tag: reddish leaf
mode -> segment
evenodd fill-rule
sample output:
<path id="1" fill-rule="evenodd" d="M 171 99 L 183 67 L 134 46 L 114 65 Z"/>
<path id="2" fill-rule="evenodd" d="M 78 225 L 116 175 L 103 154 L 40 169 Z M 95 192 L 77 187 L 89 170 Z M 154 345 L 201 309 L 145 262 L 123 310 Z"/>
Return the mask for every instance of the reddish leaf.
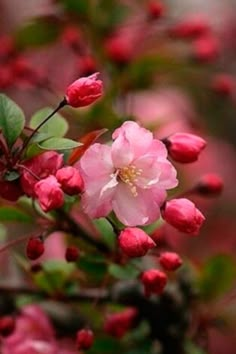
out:
<path id="1" fill-rule="evenodd" d="M 76 148 L 73 151 L 70 155 L 68 161 L 69 164 L 72 165 L 80 158 L 89 147 L 91 145 L 103 134 L 108 130 L 104 128 L 104 129 L 97 130 L 90 132 L 79 139 L 80 143 L 84 144 L 83 145 Z"/>

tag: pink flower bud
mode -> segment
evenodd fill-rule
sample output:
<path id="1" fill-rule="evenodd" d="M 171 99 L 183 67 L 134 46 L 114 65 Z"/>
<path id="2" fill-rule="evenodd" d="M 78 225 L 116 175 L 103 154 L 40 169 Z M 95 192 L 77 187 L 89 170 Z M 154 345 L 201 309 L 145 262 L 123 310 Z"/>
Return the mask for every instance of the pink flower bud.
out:
<path id="1" fill-rule="evenodd" d="M 193 57 L 199 61 L 202 62 L 211 62 L 215 60 L 219 55 L 220 50 L 218 41 L 214 36 L 210 35 L 206 35 L 199 38 L 193 42 Z"/>
<path id="2" fill-rule="evenodd" d="M 26 253 L 27 257 L 31 260 L 35 260 L 39 258 L 44 252 L 45 248 L 44 246 L 44 242 L 39 238 L 33 237 L 31 237 L 28 242 L 26 248 Z"/>
<path id="3" fill-rule="evenodd" d="M 56 171 L 62 166 L 63 160 L 63 155 L 53 151 L 47 151 L 28 160 L 22 163 L 27 169 L 22 168 L 21 171 L 22 175 L 21 176 L 21 186 L 24 191 L 28 196 L 35 197 L 35 193 L 34 188 L 35 184 L 39 181 L 34 176 L 34 175 L 39 178 L 45 178 L 51 175 L 55 175 Z"/>
<path id="4" fill-rule="evenodd" d="M 0 88 L 3 89 L 4 89 L 8 87 L 14 83 L 14 77 L 11 68 L 11 66 L 7 64 L 1 64 L 0 69 Z"/>
<path id="5" fill-rule="evenodd" d="M 118 313 L 112 314 L 107 317 L 104 326 L 104 331 L 108 334 L 116 338 L 120 338 L 124 336 L 133 326 L 134 325 L 134 321 L 137 315 L 137 310 L 134 308 L 130 307 Z"/>
<path id="6" fill-rule="evenodd" d="M 145 294 L 147 297 L 151 295 L 152 294 L 160 295 L 162 293 L 167 282 L 167 277 L 165 273 L 159 270 L 155 269 L 150 269 L 148 270 L 143 272 L 140 279 L 144 286 Z"/>
<path id="7" fill-rule="evenodd" d="M 203 176 L 202 177 L 198 183 L 195 189 L 196 192 L 202 195 L 211 196 L 216 196 L 220 194 L 222 192 L 223 188 L 223 182 L 221 178 L 216 174 L 212 173 L 210 173 Z"/>
<path id="8" fill-rule="evenodd" d="M 160 1 L 154 0 L 150 0 L 148 4 L 148 14 L 151 20 L 152 19 L 158 19 L 163 16 L 165 10 L 163 5 Z"/>
<path id="9" fill-rule="evenodd" d="M 205 148 L 206 144 L 205 140 L 196 135 L 185 133 L 175 133 L 169 137 L 164 141 L 166 144 L 169 154 L 173 160 L 174 160 L 181 163 L 191 163 L 197 160 L 199 155 L 201 151 Z"/>
<path id="10" fill-rule="evenodd" d="M 87 106 L 91 104 L 101 97 L 103 92 L 103 85 L 102 81 L 97 79 L 99 73 L 96 73 L 92 75 L 87 77 L 83 77 L 79 79 L 74 82 L 67 88 L 65 97 L 68 105 L 69 105 L 76 108 L 81 107 Z"/>
<path id="11" fill-rule="evenodd" d="M 119 236 L 118 241 L 120 247 L 125 254 L 130 257 L 141 257 L 145 255 L 148 251 L 150 249 L 155 247 L 156 245 L 154 241 L 141 229 L 133 227 L 134 228 L 127 228 L 122 231 Z"/>
<path id="12" fill-rule="evenodd" d="M 233 92 L 235 89 L 236 85 L 235 81 L 232 77 L 231 75 L 225 74 L 219 74 L 214 76 L 211 84 L 212 90 L 218 94 L 224 96 L 230 96 Z"/>
<path id="13" fill-rule="evenodd" d="M 63 191 L 69 195 L 74 195 L 80 193 L 83 189 L 83 181 L 79 172 L 77 169 L 71 166 L 67 166 L 60 169 L 56 172 L 56 178 L 60 184 Z"/>
<path id="14" fill-rule="evenodd" d="M 173 199 L 167 202 L 166 203 L 163 211 L 162 212 L 162 216 L 165 221 L 180 231 L 186 233 L 190 234 L 197 235 L 205 219 L 203 215 L 196 207 L 194 203 L 189 200 L 185 198 L 178 199 Z"/>
<path id="15" fill-rule="evenodd" d="M 165 270 L 170 271 L 174 271 L 179 268 L 182 264 L 183 263 L 182 260 L 178 254 L 173 252 L 163 252 L 160 256 L 159 261 L 161 265 Z"/>
<path id="16" fill-rule="evenodd" d="M 86 350 L 90 349 L 93 344 L 94 340 L 94 335 L 92 331 L 93 330 L 87 329 L 82 329 L 78 331 L 76 335 L 76 343 L 78 350 Z"/>
<path id="17" fill-rule="evenodd" d="M 34 189 L 36 196 L 43 211 L 47 212 L 51 210 L 56 208 L 60 208 L 63 205 L 64 201 L 64 194 L 56 178 L 52 175 L 50 175 L 50 176 L 44 179 L 43 179 L 35 184 Z"/>
<path id="18" fill-rule="evenodd" d="M 9 336 L 14 332 L 15 328 L 15 319 L 11 316 L 4 316 L 0 318 L 0 336 L 4 337 L 8 337 Z"/>
<path id="19" fill-rule="evenodd" d="M 3 58 L 13 55 L 15 51 L 15 44 L 13 39 L 14 38 L 7 35 L 2 35 L 0 38 L 0 57 L 4 57 Z"/>
<path id="20" fill-rule="evenodd" d="M 67 262 L 74 262 L 78 259 L 79 253 L 79 252 L 78 248 L 74 246 L 69 246 L 71 247 L 67 247 L 66 250 L 65 254 L 65 258 Z"/>

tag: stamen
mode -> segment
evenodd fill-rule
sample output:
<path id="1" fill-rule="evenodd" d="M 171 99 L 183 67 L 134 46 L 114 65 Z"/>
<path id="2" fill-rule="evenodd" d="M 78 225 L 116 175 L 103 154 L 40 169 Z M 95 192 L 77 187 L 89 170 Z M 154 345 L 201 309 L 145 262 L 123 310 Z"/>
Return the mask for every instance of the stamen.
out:
<path id="1" fill-rule="evenodd" d="M 134 195 L 132 196 L 136 196 L 138 195 L 137 190 L 135 183 L 139 180 L 136 178 L 142 174 L 142 169 L 138 169 L 137 167 L 133 165 L 128 165 L 130 166 L 126 166 L 118 170 L 118 177 L 125 183 L 130 187 L 131 193 Z"/>

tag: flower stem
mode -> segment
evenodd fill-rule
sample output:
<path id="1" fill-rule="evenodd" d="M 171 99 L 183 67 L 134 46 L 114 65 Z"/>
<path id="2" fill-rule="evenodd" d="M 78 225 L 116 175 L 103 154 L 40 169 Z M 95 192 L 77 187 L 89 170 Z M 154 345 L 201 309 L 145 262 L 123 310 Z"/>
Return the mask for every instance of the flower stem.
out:
<path id="1" fill-rule="evenodd" d="M 39 124 L 31 134 L 25 141 L 22 146 L 18 154 L 18 157 L 20 157 L 25 149 L 28 145 L 31 140 L 34 136 L 45 123 L 52 117 L 63 107 L 67 104 L 67 102 L 65 98 L 64 98 L 54 110 Z"/>

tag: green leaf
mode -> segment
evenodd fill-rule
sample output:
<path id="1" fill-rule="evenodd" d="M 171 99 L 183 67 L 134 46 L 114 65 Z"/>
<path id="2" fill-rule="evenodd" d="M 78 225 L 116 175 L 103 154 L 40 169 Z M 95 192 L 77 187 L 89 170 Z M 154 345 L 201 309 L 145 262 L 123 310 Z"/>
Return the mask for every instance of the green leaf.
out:
<path id="1" fill-rule="evenodd" d="M 24 127 L 25 121 L 24 113 L 18 105 L 4 94 L 0 94 L 0 127 L 9 147 L 11 147 L 15 142 L 21 133 Z"/>
<path id="2" fill-rule="evenodd" d="M 7 171 L 4 176 L 4 180 L 9 181 L 13 181 L 19 178 L 20 176 L 20 174 L 16 171 Z"/>
<path id="3" fill-rule="evenodd" d="M 83 271 L 95 282 L 97 281 L 99 283 L 103 279 L 107 272 L 107 267 L 106 260 L 104 257 L 96 255 L 81 255 L 77 263 L 79 269 Z"/>
<path id="4" fill-rule="evenodd" d="M 32 218 L 27 214 L 21 210 L 17 209 L 18 208 L 7 206 L 3 206 L 5 207 L 0 207 L 0 222 L 21 222 L 28 223 L 32 222 Z"/>
<path id="5" fill-rule="evenodd" d="M 37 145 L 41 148 L 47 150 L 63 150 L 72 149 L 82 145 L 82 144 L 73 140 L 65 138 L 54 138 L 54 137 L 46 140 L 39 144 Z"/>
<path id="6" fill-rule="evenodd" d="M 66 263 L 65 261 L 57 260 L 50 260 L 43 263 L 43 271 L 35 274 L 34 279 L 35 283 L 40 289 L 45 291 L 49 293 L 53 293 L 59 291 L 66 290 L 66 286 L 68 283 L 70 276 L 75 269 L 75 265 L 71 263 Z"/>
<path id="7" fill-rule="evenodd" d="M 111 250 L 114 250 L 116 245 L 116 236 L 111 225 L 108 220 L 105 219 L 107 218 L 98 218 L 100 219 L 93 220 L 93 222 L 97 228 L 98 228 L 101 233 L 101 236 L 103 240 L 106 244 Z"/>
<path id="8" fill-rule="evenodd" d="M 66 10 L 73 13 L 77 13 L 79 15 L 83 15 L 87 14 L 89 6 L 89 1 L 85 0 L 80 1 L 70 0 L 59 0 L 60 4 L 61 2 L 62 4 Z"/>
<path id="9" fill-rule="evenodd" d="M 138 275 L 141 272 L 136 268 L 135 263 L 135 261 L 131 261 L 125 265 L 120 266 L 120 265 L 115 264 L 111 264 L 108 269 L 109 273 L 114 277 L 118 279 L 125 280 L 135 279 Z"/>
<path id="10" fill-rule="evenodd" d="M 231 289 L 235 282 L 236 272 L 236 266 L 235 262 L 233 258 L 227 255 L 216 255 L 208 260 L 205 264 L 203 269 L 200 275 L 200 278 L 198 284 L 200 291 L 201 295 L 207 300 L 213 299 L 223 294 Z"/>
<path id="11" fill-rule="evenodd" d="M 48 135 L 51 137 L 63 137 L 66 133 L 68 130 L 68 126 L 69 128 L 67 121 L 58 113 L 56 113 L 53 117 L 49 118 L 51 119 L 45 123 L 39 130 L 40 133 L 44 133 L 46 135 L 44 136 Z M 35 129 L 52 111 L 51 107 L 47 107 L 42 109 L 41 109 L 34 114 L 31 119 L 29 124 L 31 128 Z"/>
<path id="12" fill-rule="evenodd" d="M 57 38 L 60 33 L 60 23 L 55 17 L 51 16 L 47 16 L 43 17 L 37 18 L 32 21 L 25 24 L 16 32 L 15 37 L 15 41 L 17 46 L 22 49 L 30 47 L 36 47 L 44 45 L 53 42 Z"/>

